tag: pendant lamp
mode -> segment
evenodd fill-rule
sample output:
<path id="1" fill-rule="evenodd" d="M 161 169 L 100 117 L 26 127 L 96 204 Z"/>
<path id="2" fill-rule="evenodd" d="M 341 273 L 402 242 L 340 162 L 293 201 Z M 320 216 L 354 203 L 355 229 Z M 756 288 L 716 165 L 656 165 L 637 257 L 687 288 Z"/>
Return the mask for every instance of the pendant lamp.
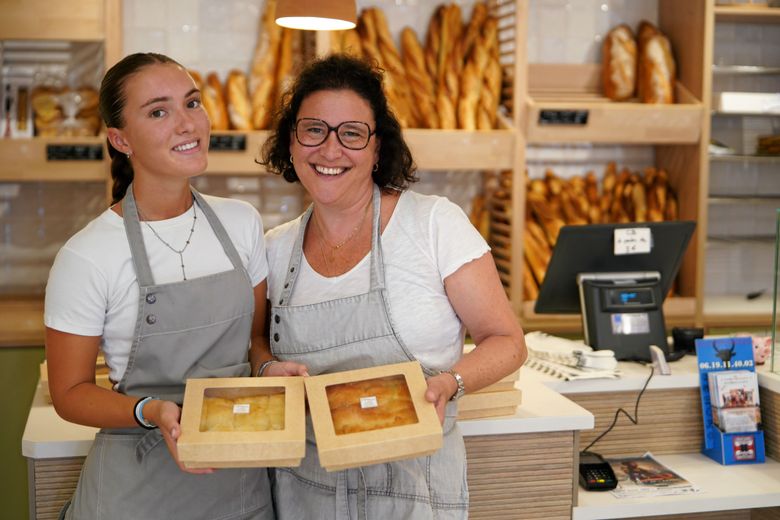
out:
<path id="1" fill-rule="evenodd" d="M 357 20 L 355 0 L 277 0 L 276 13 L 276 23 L 281 26 L 294 29 L 313 30 L 343 30 L 355 28 Z"/>

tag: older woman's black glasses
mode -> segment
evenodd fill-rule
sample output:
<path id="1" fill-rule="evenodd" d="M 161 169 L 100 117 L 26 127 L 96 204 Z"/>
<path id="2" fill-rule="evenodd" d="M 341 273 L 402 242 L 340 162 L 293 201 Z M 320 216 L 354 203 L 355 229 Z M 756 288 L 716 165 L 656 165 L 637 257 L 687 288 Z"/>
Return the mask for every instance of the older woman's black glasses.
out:
<path id="1" fill-rule="evenodd" d="M 334 127 L 319 119 L 313 118 L 301 118 L 296 122 L 295 131 L 296 140 L 303 146 L 310 147 L 318 146 L 326 141 L 331 132 L 335 132 L 339 143 L 346 148 L 353 150 L 360 150 L 365 148 L 368 144 L 371 136 L 376 132 L 372 131 L 367 123 L 358 121 L 345 121 Z"/>

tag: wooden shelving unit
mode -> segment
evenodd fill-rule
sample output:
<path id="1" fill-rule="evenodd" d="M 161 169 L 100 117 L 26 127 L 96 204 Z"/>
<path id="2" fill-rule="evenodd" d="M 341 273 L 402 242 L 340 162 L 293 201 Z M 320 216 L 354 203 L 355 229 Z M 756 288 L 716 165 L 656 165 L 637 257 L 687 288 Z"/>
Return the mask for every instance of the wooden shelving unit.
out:
<path id="1" fill-rule="evenodd" d="M 719 5 L 714 8 L 715 17 L 717 22 L 753 23 L 764 24 L 775 24 L 780 23 L 780 8 L 772 7 L 768 7 L 765 5 L 757 5 L 745 4 L 747 5 L 723 6 Z"/>
<path id="2" fill-rule="evenodd" d="M 655 146 L 656 167 L 665 169 L 670 174 L 670 182 L 678 197 L 681 220 L 697 221 L 697 230 L 690 244 L 679 273 L 677 296 L 668 299 L 664 306 L 667 326 L 700 324 L 703 292 L 703 270 L 704 242 L 698 238 L 706 235 L 707 145 L 709 141 L 710 70 L 712 47 L 712 0 L 686 1 L 658 0 L 658 27 L 670 38 L 679 70 L 676 87 L 677 104 L 664 106 L 643 104 L 635 102 L 617 103 L 607 100 L 602 93 L 599 64 L 574 65 L 568 64 L 527 64 L 524 84 L 516 87 L 523 92 L 519 131 L 521 148 L 531 144 L 574 143 L 645 144 Z M 524 301 L 522 291 L 522 236 L 525 214 L 525 176 L 517 173 L 525 171 L 525 162 L 515 173 L 513 197 L 520 202 L 506 215 L 511 215 L 512 241 L 501 249 L 511 250 L 512 270 L 506 277 L 512 280 L 510 288 L 511 298 L 525 329 L 577 333 L 582 331 L 579 315 L 540 315 L 533 311 L 534 301 Z M 547 124 L 544 111 L 569 113 L 564 119 L 568 124 Z M 587 123 L 582 124 L 582 114 L 587 114 Z"/>
<path id="3" fill-rule="evenodd" d="M 724 294 L 707 297 L 703 304 L 701 312 L 701 323 L 709 329 L 725 328 L 740 328 L 770 330 L 772 321 L 771 294 L 748 300 L 745 294 Z M 746 4 L 733 6 L 719 5 L 713 7 L 713 25 L 724 23 L 729 24 L 748 24 L 773 25 L 780 24 L 780 9 L 758 4 Z M 722 189 L 713 193 L 705 192 L 708 198 L 705 204 L 729 204 L 754 206 L 771 205 L 771 200 L 774 196 L 756 187 L 755 191 L 749 192 L 747 187 L 735 193 L 728 193 Z M 739 167 L 740 164 L 771 165 L 780 161 L 780 157 L 770 156 L 750 155 L 751 150 L 741 150 L 742 153 L 727 155 L 707 155 L 707 172 L 710 164 L 717 164 L 721 168 Z M 738 62 L 732 65 L 710 66 L 711 75 L 760 75 L 764 76 L 780 74 L 780 69 L 772 66 L 763 66 L 759 64 Z M 749 236 L 740 235 L 728 238 L 730 240 L 744 242 L 755 240 L 770 241 L 774 235 L 774 229 L 762 229 Z M 754 116 L 763 114 L 747 114 L 713 112 L 712 117 L 740 118 L 744 115 Z M 706 272 L 705 262 L 702 260 L 700 271 Z M 724 237 L 712 236 L 715 241 Z M 715 61 L 715 55 L 709 62 Z M 715 106 L 713 100 L 709 106 Z M 766 115 L 771 118 L 778 115 Z M 751 289 L 746 287 L 745 292 Z M 776 31 L 776 27 L 770 29 Z"/>

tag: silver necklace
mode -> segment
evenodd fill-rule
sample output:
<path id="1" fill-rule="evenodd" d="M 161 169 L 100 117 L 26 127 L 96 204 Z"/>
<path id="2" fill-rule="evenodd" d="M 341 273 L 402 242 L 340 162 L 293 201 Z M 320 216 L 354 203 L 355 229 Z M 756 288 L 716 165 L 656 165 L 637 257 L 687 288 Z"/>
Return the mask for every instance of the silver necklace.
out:
<path id="1" fill-rule="evenodd" d="M 157 233 L 156 231 L 142 215 L 139 208 L 137 208 L 139 216 L 156 237 L 168 248 L 175 253 L 179 255 L 183 278 L 183 280 L 187 280 L 184 261 L 183 258 L 183 254 L 189 245 L 194 232 L 196 222 L 197 220 L 196 203 L 193 199 L 192 207 L 193 211 L 193 222 L 187 239 L 183 247 L 178 250 L 172 246 Z"/>

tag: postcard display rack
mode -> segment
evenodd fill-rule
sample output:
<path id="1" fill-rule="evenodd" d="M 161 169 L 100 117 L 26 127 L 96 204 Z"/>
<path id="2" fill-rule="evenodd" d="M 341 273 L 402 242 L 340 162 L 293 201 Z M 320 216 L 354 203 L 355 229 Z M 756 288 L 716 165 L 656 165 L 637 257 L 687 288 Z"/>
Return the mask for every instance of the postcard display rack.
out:
<path id="1" fill-rule="evenodd" d="M 735 432 L 724 432 L 718 427 L 715 415 L 718 411 L 713 406 L 710 383 L 710 374 L 716 372 L 740 371 L 749 373 L 755 376 L 755 368 L 752 341 L 750 337 L 697 339 L 696 346 L 700 380 L 700 388 L 704 431 L 702 453 L 723 465 L 763 463 L 765 459 L 764 433 L 758 423 L 755 431 Z M 757 409 L 758 392 L 757 388 L 754 397 Z"/>

